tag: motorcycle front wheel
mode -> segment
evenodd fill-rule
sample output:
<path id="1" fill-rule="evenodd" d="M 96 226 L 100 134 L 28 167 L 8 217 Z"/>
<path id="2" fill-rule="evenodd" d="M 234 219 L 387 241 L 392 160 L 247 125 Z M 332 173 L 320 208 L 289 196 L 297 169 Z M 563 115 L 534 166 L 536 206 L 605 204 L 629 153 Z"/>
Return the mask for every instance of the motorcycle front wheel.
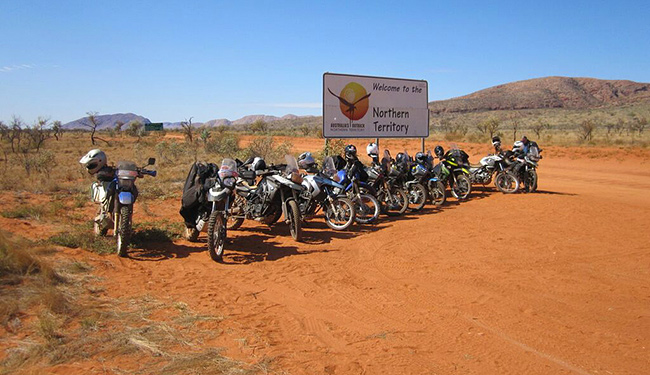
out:
<path id="1" fill-rule="evenodd" d="M 457 174 L 455 177 L 455 183 L 451 188 L 451 192 L 454 197 L 459 200 L 463 200 L 467 198 L 471 191 L 471 183 L 467 175 L 463 174 Z"/>
<path id="2" fill-rule="evenodd" d="M 326 223 L 332 230 L 345 230 L 354 222 L 356 214 L 353 202 L 347 198 L 335 198 L 325 211 L 325 217 Z"/>
<path id="3" fill-rule="evenodd" d="M 427 193 L 426 189 L 423 185 L 418 183 L 419 184 L 414 184 L 409 187 L 408 194 L 408 198 L 409 202 L 408 206 L 409 210 L 416 212 L 422 209 L 426 203 L 427 199 Z"/>
<path id="4" fill-rule="evenodd" d="M 132 205 L 125 205 L 120 207 L 119 212 L 119 216 L 118 229 L 116 234 L 117 240 L 117 252 L 118 256 L 123 257 L 127 257 L 127 250 L 130 243 L 132 232 Z"/>
<path id="5" fill-rule="evenodd" d="M 299 209 L 297 204 L 295 200 L 291 200 L 286 204 L 287 215 L 286 219 L 289 225 L 290 229 L 290 233 L 294 240 L 300 242 L 302 233 L 301 232 L 301 218 Z"/>
<path id="6" fill-rule="evenodd" d="M 208 225 L 208 249 L 211 259 L 217 262 L 222 262 L 223 259 L 224 247 L 226 236 L 226 227 L 223 213 L 219 211 L 215 211 L 210 214 Z"/>
<path id="7" fill-rule="evenodd" d="M 446 201 L 446 192 L 445 185 L 439 181 L 434 182 L 429 182 L 429 197 L 433 205 L 439 206 L 443 205 Z"/>
<path id="8" fill-rule="evenodd" d="M 358 194 L 351 199 L 354 204 L 356 213 L 355 218 L 356 222 L 362 224 L 366 224 L 370 223 L 378 219 L 380 213 L 381 207 L 378 200 L 374 196 L 367 194 Z"/>
<path id="9" fill-rule="evenodd" d="M 408 209 L 409 203 L 409 199 L 406 192 L 402 189 L 396 188 L 392 188 L 391 192 L 390 197 L 384 195 L 384 206 L 384 213 L 389 216 L 397 216 L 401 215 Z"/>
<path id="10" fill-rule="evenodd" d="M 515 176 L 510 172 L 501 172 L 503 173 L 498 173 L 495 180 L 495 184 L 498 190 L 505 194 L 509 194 L 514 193 L 519 189 L 519 182 Z"/>

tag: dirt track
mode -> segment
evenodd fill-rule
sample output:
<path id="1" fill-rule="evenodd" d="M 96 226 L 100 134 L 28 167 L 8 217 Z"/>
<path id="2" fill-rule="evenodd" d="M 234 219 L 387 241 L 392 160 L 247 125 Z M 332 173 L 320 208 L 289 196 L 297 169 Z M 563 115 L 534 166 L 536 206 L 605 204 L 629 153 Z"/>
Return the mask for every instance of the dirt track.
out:
<path id="1" fill-rule="evenodd" d="M 354 226 L 352 232 L 329 231 L 322 218 L 313 220 L 305 230 L 306 243 L 294 243 L 283 224 L 273 228 L 247 223 L 242 230 L 229 232 L 232 241 L 227 247 L 224 265 L 211 262 L 203 243 L 193 244 L 181 240 L 162 249 L 134 249 L 130 260 L 71 251 L 94 264 L 114 297 L 149 294 L 185 302 L 194 310 L 224 316 L 223 331 L 216 345 L 227 347 L 226 355 L 247 361 L 272 356 L 277 369 L 296 374 L 650 374 L 650 233 L 650 167 L 646 156 L 620 163 L 609 159 L 589 159 L 573 153 L 572 159 L 555 157 L 551 151 L 541 163 L 539 194 L 503 195 L 492 190 L 474 192 L 470 201 L 458 204 L 452 199 L 441 211 L 428 207 L 421 213 L 383 221 L 373 226 Z M 178 221 L 176 201 L 152 211 Z"/>

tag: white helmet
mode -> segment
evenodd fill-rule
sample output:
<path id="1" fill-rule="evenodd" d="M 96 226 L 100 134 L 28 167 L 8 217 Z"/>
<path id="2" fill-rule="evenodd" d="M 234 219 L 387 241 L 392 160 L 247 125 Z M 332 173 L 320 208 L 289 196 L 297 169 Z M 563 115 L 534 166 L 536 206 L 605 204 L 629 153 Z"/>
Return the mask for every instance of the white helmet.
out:
<path id="1" fill-rule="evenodd" d="M 85 167 L 90 174 L 94 174 L 96 173 L 107 164 L 107 159 L 106 154 L 102 151 L 98 149 L 91 150 L 85 155 L 81 158 L 79 162 Z"/>
<path id="2" fill-rule="evenodd" d="M 519 141 L 515 141 L 513 145 L 513 147 L 512 151 L 519 151 L 519 152 L 523 151 L 524 147 L 524 146 L 523 142 Z"/>
<path id="3" fill-rule="evenodd" d="M 366 149 L 368 155 L 378 155 L 378 146 L 377 144 L 373 142 L 374 143 L 369 143 Z"/>

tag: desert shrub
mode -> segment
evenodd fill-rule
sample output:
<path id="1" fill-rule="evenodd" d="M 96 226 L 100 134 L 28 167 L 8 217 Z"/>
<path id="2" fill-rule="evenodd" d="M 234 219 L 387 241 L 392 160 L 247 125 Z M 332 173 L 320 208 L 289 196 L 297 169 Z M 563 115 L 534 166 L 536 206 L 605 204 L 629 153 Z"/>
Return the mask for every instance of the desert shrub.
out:
<path id="1" fill-rule="evenodd" d="M 259 156 L 265 159 L 267 163 L 280 163 L 284 162 L 284 156 L 290 153 L 293 145 L 289 142 L 283 142 L 279 144 L 276 144 L 273 137 L 267 136 L 255 138 L 247 148 L 243 150 L 244 158 Z"/>
<path id="2" fill-rule="evenodd" d="M 1 212 L 0 215 L 6 218 L 17 219 L 32 219 L 39 220 L 44 213 L 43 207 L 39 206 L 32 206 L 22 205 L 15 208 L 7 210 Z"/>
<path id="3" fill-rule="evenodd" d="M 577 128 L 579 135 L 581 141 L 591 141 L 593 136 L 593 133 L 596 128 L 596 127 L 595 123 L 591 120 L 585 120 L 579 124 Z"/>
<path id="4" fill-rule="evenodd" d="M 205 143 L 205 151 L 211 154 L 215 154 L 226 157 L 233 157 L 241 151 L 239 147 L 239 137 L 234 134 L 227 134 L 215 137 Z"/>
<path id="5" fill-rule="evenodd" d="M 171 142 L 163 141 L 155 145 L 155 149 L 161 162 L 166 163 L 174 163 L 178 161 L 181 156 L 185 153 L 184 145 L 174 141 Z"/>
<path id="6" fill-rule="evenodd" d="M 50 237 L 47 241 L 50 243 L 70 248 L 80 248 L 100 254 L 108 254 L 115 251 L 115 242 L 113 238 L 98 236 L 94 236 L 92 228 L 92 224 L 90 223 L 86 225 L 78 226 L 72 229 L 62 232 Z"/>
<path id="7" fill-rule="evenodd" d="M 34 153 L 24 153 L 22 156 L 22 164 L 28 176 L 33 172 L 44 173 L 48 178 L 53 168 L 57 165 L 54 153 L 49 150 L 45 150 L 40 152 Z"/>

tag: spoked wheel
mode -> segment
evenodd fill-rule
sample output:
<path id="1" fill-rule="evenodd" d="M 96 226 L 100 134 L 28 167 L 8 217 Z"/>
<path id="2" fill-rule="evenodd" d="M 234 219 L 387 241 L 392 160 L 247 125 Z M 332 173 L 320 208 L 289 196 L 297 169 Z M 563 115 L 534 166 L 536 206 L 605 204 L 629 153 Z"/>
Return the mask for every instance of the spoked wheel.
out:
<path id="1" fill-rule="evenodd" d="M 291 235 L 295 241 L 300 241 L 302 233 L 301 232 L 301 223 L 300 212 L 297 204 L 295 200 L 291 200 L 286 204 L 287 215 L 286 219 L 289 225 Z"/>
<path id="2" fill-rule="evenodd" d="M 119 218 L 118 229 L 116 234 L 117 240 L 117 250 L 118 256 L 123 257 L 127 257 L 127 250 L 130 243 L 131 236 L 132 232 L 132 226 L 131 222 L 132 218 L 132 206 L 128 205 L 120 206 L 119 213 Z"/>
<path id="3" fill-rule="evenodd" d="M 535 192 L 537 189 L 538 176 L 536 171 L 535 169 L 531 169 L 527 172 L 529 173 L 530 191 L 531 192 Z"/>
<path id="4" fill-rule="evenodd" d="M 208 223 L 208 250 L 211 258 L 217 262 L 222 262 L 223 258 L 225 240 L 227 235 L 224 217 L 222 212 L 218 211 L 215 211 L 211 213 Z"/>
<path id="5" fill-rule="evenodd" d="M 347 198 L 335 198 L 325 211 L 325 219 L 328 226 L 335 230 L 346 230 L 354 221 L 356 213 L 353 202 Z"/>
<path id="6" fill-rule="evenodd" d="M 409 210 L 414 211 L 419 211 L 423 208 L 426 203 L 427 199 L 427 193 L 426 188 L 420 183 L 409 186 L 408 195 L 409 205 L 408 203 Z"/>
<path id="7" fill-rule="evenodd" d="M 502 172 L 497 175 L 495 180 L 495 184 L 498 190 L 503 193 L 508 194 L 515 193 L 519 188 L 519 182 L 515 176 L 510 172 Z"/>
<path id="8" fill-rule="evenodd" d="M 374 196 L 367 194 L 359 194 L 352 199 L 356 213 L 355 218 L 356 221 L 361 224 L 367 224 L 377 220 L 381 209 L 379 202 Z"/>
<path id="9" fill-rule="evenodd" d="M 403 214 L 408 208 L 409 203 L 409 199 L 406 192 L 402 189 L 396 188 L 392 188 L 389 196 L 384 196 L 383 205 L 383 213 L 389 216 L 398 216 Z"/>
<path id="10" fill-rule="evenodd" d="M 438 181 L 430 181 L 428 185 L 429 185 L 429 197 L 431 200 L 432 204 L 437 205 L 435 206 L 440 206 L 444 204 L 446 200 L 446 191 L 445 186 L 442 182 Z"/>
<path id="11" fill-rule="evenodd" d="M 463 200 L 467 198 L 471 191 L 471 183 L 468 177 L 464 174 L 459 174 L 455 176 L 456 180 L 454 184 L 451 188 L 451 192 L 454 197 L 459 200 Z"/>

